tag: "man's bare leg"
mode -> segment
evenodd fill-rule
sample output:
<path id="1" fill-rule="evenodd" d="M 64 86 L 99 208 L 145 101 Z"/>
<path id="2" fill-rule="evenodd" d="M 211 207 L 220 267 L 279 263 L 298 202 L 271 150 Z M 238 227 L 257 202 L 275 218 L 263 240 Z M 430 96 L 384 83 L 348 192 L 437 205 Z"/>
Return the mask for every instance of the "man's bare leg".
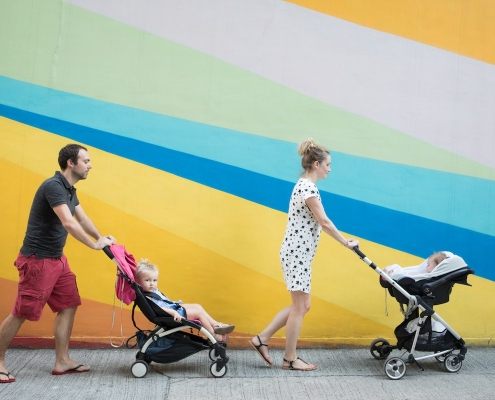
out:
<path id="1" fill-rule="evenodd" d="M 54 325 L 54 330 L 56 353 L 56 358 L 53 372 L 64 372 L 73 369 L 77 366 L 82 365 L 75 370 L 81 372 L 90 370 L 90 366 L 83 365 L 73 360 L 69 356 L 69 343 L 75 315 L 77 308 L 68 308 L 60 311 L 57 315 Z"/>
<path id="2" fill-rule="evenodd" d="M 5 358 L 6 352 L 11 342 L 17 333 L 23 323 L 24 323 L 25 319 L 17 317 L 11 314 L 9 314 L 5 319 L 0 326 L 0 372 L 3 372 L 5 374 L 8 372 L 5 362 Z M 14 378 L 13 374 L 8 374 L 10 375 L 0 375 L 0 380 L 8 380 Z"/>

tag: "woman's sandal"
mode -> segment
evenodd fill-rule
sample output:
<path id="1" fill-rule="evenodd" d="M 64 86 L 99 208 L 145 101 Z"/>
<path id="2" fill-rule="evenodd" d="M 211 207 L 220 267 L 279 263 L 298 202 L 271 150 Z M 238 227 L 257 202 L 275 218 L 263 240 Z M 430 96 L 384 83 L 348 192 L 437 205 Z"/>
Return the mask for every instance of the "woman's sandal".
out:
<path id="1" fill-rule="evenodd" d="M 295 362 L 298 360 L 299 360 L 308 365 L 312 365 L 298 357 L 297 358 L 291 361 L 287 360 L 288 359 L 283 358 L 283 362 L 290 364 L 288 366 L 284 365 L 283 364 L 282 369 L 287 370 L 306 371 L 311 371 L 316 369 L 317 368 L 315 364 L 311 367 L 306 368 L 302 368 L 294 367 L 293 364 Z"/>
<path id="2" fill-rule="evenodd" d="M 262 346 L 266 346 L 268 350 L 268 345 L 263 343 L 262 342 L 259 336 L 258 335 L 256 336 L 260 344 L 259 345 L 255 345 L 250 339 L 249 342 L 249 343 L 253 349 L 257 352 L 267 365 L 271 367 L 274 364 L 270 360 L 266 358 L 260 350 L 260 349 Z"/>

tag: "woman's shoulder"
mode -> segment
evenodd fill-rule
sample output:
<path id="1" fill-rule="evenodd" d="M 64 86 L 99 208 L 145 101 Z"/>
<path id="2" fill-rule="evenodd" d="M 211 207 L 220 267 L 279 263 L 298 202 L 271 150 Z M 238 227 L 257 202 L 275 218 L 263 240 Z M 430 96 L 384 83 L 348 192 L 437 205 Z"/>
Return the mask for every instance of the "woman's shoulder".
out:
<path id="1" fill-rule="evenodd" d="M 308 179 L 304 178 L 300 178 L 297 183 L 294 191 L 301 195 L 305 198 L 319 195 L 319 191 L 315 183 L 312 182 Z"/>
<path id="2" fill-rule="evenodd" d="M 306 178 L 300 177 L 296 184 L 296 187 L 307 188 L 317 188 L 316 184 L 314 183 L 310 180 Z"/>

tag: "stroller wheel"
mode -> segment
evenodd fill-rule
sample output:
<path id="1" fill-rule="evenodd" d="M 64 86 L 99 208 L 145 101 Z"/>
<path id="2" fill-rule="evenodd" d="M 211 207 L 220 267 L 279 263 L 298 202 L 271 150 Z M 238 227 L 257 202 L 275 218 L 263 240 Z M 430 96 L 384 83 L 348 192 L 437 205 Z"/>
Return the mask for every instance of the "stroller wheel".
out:
<path id="1" fill-rule="evenodd" d="M 151 364 L 152 360 L 145 354 L 140 351 L 136 353 L 136 361 L 140 360 L 145 361 L 148 365 Z"/>
<path id="2" fill-rule="evenodd" d="M 391 379 L 396 380 L 401 379 L 405 375 L 407 367 L 405 362 L 401 358 L 397 357 L 389 358 L 384 365 L 384 369 L 387 376 Z"/>
<path id="3" fill-rule="evenodd" d="M 218 361 L 214 361 L 211 365 L 210 367 L 210 371 L 212 375 L 216 378 L 220 378 L 224 376 L 227 372 L 227 365 L 224 365 L 218 372 L 217 369 Z"/>
<path id="4" fill-rule="evenodd" d="M 387 358 L 391 351 L 391 349 L 389 343 L 386 339 L 380 338 L 378 338 L 373 341 L 370 346 L 370 352 L 371 354 L 375 359 L 382 360 Z"/>
<path id="5" fill-rule="evenodd" d="M 140 360 L 136 360 L 131 366 L 131 372 L 135 378 L 143 378 L 148 372 L 148 368 L 149 370 L 148 364 L 144 361 Z"/>
<path id="6" fill-rule="evenodd" d="M 209 352 L 209 357 L 212 361 L 216 361 L 217 359 L 221 358 L 219 354 L 217 354 L 217 352 L 215 348 L 211 348 Z"/>
<path id="7" fill-rule="evenodd" d="M 457 355 L 453 354 L 449 354 L 445 359 L 444 361 L 444 365 L 447 371 L 452 373 L 457 372 L 461 369 L 462 365 L 462 362 Z"/>
<path id="8" fill-rule="evenodd" d="M 447 354 L 438 355 L 440 356 L 435 356 L 435 358 L 438 362 L 443 363 L 444 363 L 444 362 L 446 358 L 450 353 L 445 353 Z"/>

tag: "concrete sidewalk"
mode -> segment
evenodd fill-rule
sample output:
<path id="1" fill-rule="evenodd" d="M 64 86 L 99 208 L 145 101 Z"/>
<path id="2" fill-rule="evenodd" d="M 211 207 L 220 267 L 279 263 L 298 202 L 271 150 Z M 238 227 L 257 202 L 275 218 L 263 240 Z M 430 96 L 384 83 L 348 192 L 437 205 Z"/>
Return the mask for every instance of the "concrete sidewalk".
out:
<path id="1" fill-rule="evenodd" d="M 424 361 L 425 372 L 412 365 L 408 365 L 406 375 L 400 380 L 390 380 L 383 371 L 384 361 L 374 359 L 367 348 L 357 349 L 303 349 L 299 351 L 301 357 L 317 364 L 319 369 L 309 372 L 285 371 L 280 368 L 283 354 L 281 349 L 274 349 L 270 351 L 277 365 L 271 368 L 264 365 L 258 355 L 252 349 L 228 350 L 229 360 L 227 374 L 222 378 L 213 378 L 209 371 L 210 361 L 207 351 L 203 351 L 173 364 L 152 364 L 146 377 L 139 379 L 132 376 L 130 368 L 137 350 L 121 349 L 71 349 L 71 358 L 93 367 L 90 373 L 55 376 L 50 375 L 54 360 L 54 349 L 9 349 L 7 353 L 7 364 L 18 380 L 14 383 L 0 385 L 0 400 L 49 399 L 92 400 L 163 399 L 172 400 L 197 398 L 204 399 L 286 400 L 293 399 L 413 399 L 495 399 L 495 348 L 483 348 L 475 347 L 469 349 L 460 371 L 456 373 L 447 373 L 442 364 L 433 359 Z M 399 356 L 403 353 L 395 350 L 391 356 Z"/>

